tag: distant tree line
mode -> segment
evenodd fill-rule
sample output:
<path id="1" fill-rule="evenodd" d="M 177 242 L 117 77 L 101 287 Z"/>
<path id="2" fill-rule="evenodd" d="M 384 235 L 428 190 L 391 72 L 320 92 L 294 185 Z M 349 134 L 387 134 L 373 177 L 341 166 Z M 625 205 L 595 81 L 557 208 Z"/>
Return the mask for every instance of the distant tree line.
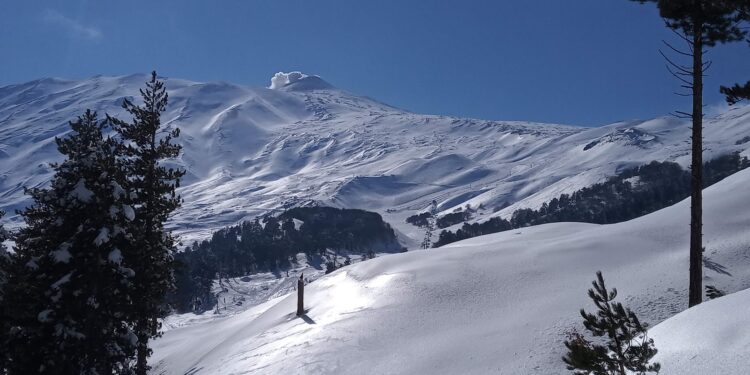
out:
<path id="1" fill-rule="evenodd" d="M 457 224 L 464 222 L 472 218 L 472 211 L 469 206 L 466 210 L 459 211 L 446 214 L 437 218 L 436 222 L 437 228 L 446 228 L 451 226 Z"/>
<path id="2" fill-rule="evenodd" d="M 379 214 L 357 209 L 341 209 L 329 207 L 297 207 L 284 212 L 278 216 L 267 216 L 216 231 L 209 240 L 194 243 L 183 252 L 176 254 L 176 289 L 170 296 L 170 304 L 179 311 L 188 311 L 196 299 L 200 299 L 202 308 L 209 309 L 215 301 L 211 295 L 211 286 L 214 279 L 241 276 L 262 270 L 276 270 L 291 266 L 296 260 L 296 254 L 303 253 L 310 255 L 323 254 L 329 249 L 369 255 L 375 250 L 394 251 L 402 250 L 393 230 Z"/>
<path id="3" fill-rule="evenodd" d="M 446 228 L 466 221 L 471 219 L 472 215 L 475 211 L 468 203 L 464 209 L 460 207 L 450 213 L 437 217 L 435 223 L 438 228 Z M 407 217 L 405 221 L 408 223 L 418 227 L 426 227 L 431 216 L 432 216 L 430 212 L 424 212 Z"/>
<path id="4" fill-rule="evenodd" d="M 583 222 L 605 224 L 626 221 L 653 212 L 681 201 L 690 195 L 690 172 L 683 169 L 676 163 L 654 161 L 645 165 L 628 169 L 602 183 L 598 183 L 569 194 L 563 194 L 545 203 L 537 210 L 527 208 L 514 211 L 509 220 L 495 217 L 481 223 L 466 223 L 459 229 L 454 232 L 444 230 L 440 234 L 435 247 L 477 236 L 534 225 L 556 222 Z M 741 157 L 737 152 L 713 159 L 703 164 L 704 188 L 705 188 L 740 170 L 747 168 L 750 163 L 746 157 Z"/>
<path id="5" fill-rule="evenodd" d="M 428 224 L 428 220 L 431 216 L 431 212 L 423 212 L 418 214 L 417 214 L 407 217 L 405 221 L 408 223 L 418 227 L 424 227 Z"/>

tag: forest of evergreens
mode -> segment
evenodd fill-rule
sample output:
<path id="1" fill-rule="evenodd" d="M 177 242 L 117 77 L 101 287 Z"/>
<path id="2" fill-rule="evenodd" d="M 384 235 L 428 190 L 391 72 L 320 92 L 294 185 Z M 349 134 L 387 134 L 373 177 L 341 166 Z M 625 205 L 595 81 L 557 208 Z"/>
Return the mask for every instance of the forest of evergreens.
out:
<path id="1" fill-rule="evenodd" d="M 534 225 L 556 222 L 583 222 L 601 224 L 615 223 L 632 219 L 674 204 L 690 196 L 690 172 L 683 169 L 676 163 L 654 161 L 645 165 L 625 170 L 604 182 L 583 188 L 570 194 L 563 194 L 545 203 L 537 210 L 526 208 L 514 211 L 509 220 L 499 217 L 495 217 L 480 223 L 466 223 L 459 229 L 454 232 L 446 230 L 440 232 L 438 241 L 434 242 L 435 247 L 477 236 Z M 705 188 L 740 170 L 747 168 L 750 164 L 747 158 L 735 153 L 718 157 L 703 164 L 704 188 Z"/>
<path id="2" fill-rule="evenodd" d="M 179 311 L 189 310 L 194 299 L 199 298 L 204 308 L 210 308 L 214 302 L 211 293 L 211 286 L 214 279 L 242 276 L 258 271 L 278 270 L 293 266 L 298 253 L 304 253 L 309 256 L 324 254 L 327 249 L 349 253 L 367 254 L 376 251 L 398 251 L 402 250 L 391 227 L 377 213 L 356 209 L 341 209 L 329 207 L 297 207 L 284 212 L 278 216 L 268 216 L 221 229 L 213 234 L 211 239 L 196 243 L 176 255 L 176 288 L 170 296 L 172 307 Z"/>

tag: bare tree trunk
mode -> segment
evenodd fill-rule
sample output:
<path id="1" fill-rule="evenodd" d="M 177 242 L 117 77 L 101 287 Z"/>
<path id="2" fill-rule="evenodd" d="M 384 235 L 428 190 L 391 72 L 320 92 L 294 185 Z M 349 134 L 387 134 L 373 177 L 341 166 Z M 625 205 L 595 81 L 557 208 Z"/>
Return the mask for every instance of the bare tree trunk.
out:
<path id="1" fill-rule="evenodd" d="M 693 35 L 693 70 L 692 95 L 693 99 L 692 108 L 692 153 L 691 176 L 691 198 L 690 249 L 689 308 L 702 303 L 702 189 L 702 117 L 703 65 L 702 20 L 700 16 L 700 9 L 696 9 L 696 15 L 693 20 L 695 29 Z"/>
<path id="2" fill-rule="evenodd" d="M 304 283 L 303 274 L 301 274 L 299 280 L 298 279 L 297 292 L 298 292 L 297 311 L 296 315 L 301 316 L 305 314 L 304 307 Z"/>

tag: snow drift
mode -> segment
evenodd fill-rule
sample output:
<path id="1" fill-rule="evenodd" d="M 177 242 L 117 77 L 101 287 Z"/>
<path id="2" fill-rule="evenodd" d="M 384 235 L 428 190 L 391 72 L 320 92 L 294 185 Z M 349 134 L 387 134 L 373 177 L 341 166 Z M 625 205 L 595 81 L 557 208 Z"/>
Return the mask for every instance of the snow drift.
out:
<path id="1" fill-rule="evenodd" d="M 715 300 L 709 301 L 669 318 L 649 331 L 649 336 L 659 343 L 659 352 L 654 360 L 661 363 L 664 369 L 660 374 L 668 375 L 703 374 L 746 374 L 750 360 L 750 302 L 750 290 L 744 290 Z"/>

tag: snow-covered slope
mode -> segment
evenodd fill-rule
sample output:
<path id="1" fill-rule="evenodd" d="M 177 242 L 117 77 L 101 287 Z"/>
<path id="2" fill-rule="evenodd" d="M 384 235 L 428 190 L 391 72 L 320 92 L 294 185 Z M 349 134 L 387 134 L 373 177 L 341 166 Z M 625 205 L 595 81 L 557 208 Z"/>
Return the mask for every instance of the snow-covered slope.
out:
<path id="1" fill-rule="evenodd" d="M 664 369 L 660 374 L 667 375 L 739 374 L 746 374 L 750 365 L 750 290 L 744 290 L 697 306 L 668 319 L 650 330 L 649 334 L 659 345 L 655 361 L 661 362 Z"/>
<path id="2" fill-rule="evenodd" d="M 165 80 L 171 101 L 164 122 L 181 128 L 184 152 L 177 162 L 188 171 L 181 192 L 186 201 L 171 223 L 186 242 L 206 236 L 216 228 L 300 202 L 312 200 L 335 206 L 367 209 L 381 212 L 395 227 L 415 239 L 421 239 L 421 230 L 404 223 L 404 218 L 427 207 L 431 200 L 437 199 L 443 212 L 468 203 L 475 207 L 484 203 L 487 218 L 495 207 L 512 205 L 496 214 L 504 215 L 521 206 L 536 206 L 558 194 L 592 184 L 624 167 L 656 160 L 675 160 L 685 165 L 688 161 L 689 124 L 670 118 L 617 123 L 597 129 L 521 122 L 492 121 L 414 114 L 336 88 L 319 77 L 295 73 L 280 73 L 273 77 L 272 88 L 251 88 L 220 82 L 201 83 L 169 78 Z M 53 140 L 68 131 L 67 123 L 88 108 L 124 117 L 120 105 L 124 97 L 138 99 L 138 90 L 148 78 L 145 74 L 116 77 L 99 76 L 79 81 L 44 79 L 0 88 L 0 207 L 11 214 L 28 203 L 22 189 L 46 183 L 52 175 L 47 163 L 59 159 Z M 706 122 L 706 156 L 749 148 L 750 143 L 735 144 L 750 132 L 750 107 L 737 108 Z"/>
<path id="3" fill-rule="evenodd" d="M 170 330 L 154 343 L 154 374 L 185 374 L 566 374 L 562 361 L 564 333 L 573 327 L 581 328 L 580 308 L 594 309 L 586 294 L 596 270 L 602 270 L 609 286 L 618 288 L 620 301 L 635 310 L 644 322 L 656 324 L 687 308 L 689 201 L 683 201 L 673 206 L 631 221 L 609 225 L 573 223 L 549 224 L 473 238 L 440 248 L 385 256 L 346 267 L 313 282 L 306 289 L 307 317 L 295 318 L 295 295 L 278 298 L 234 316 Z M 746 209 L 750 198 L 750 170 L 742 171 L 705 190 L 705 242 L 709 259 L 704 281 L 730 293 L 750 287 L 750 210 Z M 688 366 L 675 360 L 670 353 L 680 349 L 681 330 L 672 332 L 670 320 L 653 332 L 658 349 L 663 342 L 664 373 L 681 375 Z M 721 331 L 707 336 L 737 338 L 740 346 L 747 335 Z M 732 297 L 705 305 L 706 314 L 713 310 L 714 303 L 733 304 Z M 721 374 L 745 374 L 746 368 L 724 368 Z M 675 322 L 693 319 L 690 312 L 676 318 Z M 726 325 L 727 329 L 743 329 L 744 325 Z"/>

